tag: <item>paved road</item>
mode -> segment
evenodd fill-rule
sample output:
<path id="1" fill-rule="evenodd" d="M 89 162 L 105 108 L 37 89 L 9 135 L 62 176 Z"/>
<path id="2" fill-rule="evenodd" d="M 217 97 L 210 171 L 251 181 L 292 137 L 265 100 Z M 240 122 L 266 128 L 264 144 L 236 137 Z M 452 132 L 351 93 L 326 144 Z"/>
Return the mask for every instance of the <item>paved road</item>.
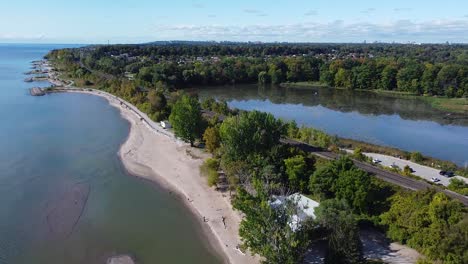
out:
<path id="1" fill-rule="evenodd" d="M 429 188 L 433 188 L 438 191 L 443 192 L 452 198 L 457 199 L 461 202 L 466 206 L 468 206 L 468 197 L 459 194 L 430 184 L 421 180 L 418 180 L 411 178 L 376 167 L 370 164 L 354 160 L 355 165 L 361 169 L 385 181 L 402 187 L 407 189 L 414 190 L 423 190 Z M 304 151 L 309 152 L 315 155 L 325 159 L 332 160 L 336 159 L 340 156 L 335 153 L 323 150 L 319 148 L 297 141 L 289 139 L 281 139 L 282 144 L 287 144 L 295 146 Z"/>
<path id="2" fill-rule="evenodd" d="M 436 178 L 440 179 L 440 185 L 448 186 L 450 182 L 450 179 L 456 178 L 468 183 L 468 179 L 460 176 L 455 176 L 450 178 L 439 175 L 440 170 L 436 169 L 426 166 L 418 164 L 408 160 L 401 159 L 394 157 L 386 155 L 375 153 L 362 153 L 365 155 L 374 159 L 377 159 L 381 161 L 380 165 L 384 166 L 389 167 L 394 164 L 398 166 L 401 170 L 407 165 L 414 170 L 413 174 L 426 180 L 431 182 L 431 178 Z"/>

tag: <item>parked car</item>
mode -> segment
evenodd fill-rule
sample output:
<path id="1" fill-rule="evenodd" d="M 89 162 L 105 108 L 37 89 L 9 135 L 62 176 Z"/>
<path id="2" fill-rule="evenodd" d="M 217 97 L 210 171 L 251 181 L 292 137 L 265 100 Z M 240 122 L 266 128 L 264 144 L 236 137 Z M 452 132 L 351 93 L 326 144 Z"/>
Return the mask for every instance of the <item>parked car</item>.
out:
<path id="1" fill-rule="evenodd" d="M 443 170 L 438 173 L 442 176 L 448 177 L 452 177 L 454 176 L 454 172 L 450 171 L 443 171 Z"/>
<path id="2" fill-rule="evenodd" d="M 432 182 L 436 183 L 440 181 L 440 179 L 436 177 L 432 177 L 431 180 Z"/>
<path id="3" fill-rule="evenodd" d="M 381 160 L 377 159 L 372 159 L 372 162 L 376 164 L 381 163 Z"/>
<path id="4" fill-rule="evenodd" d="M 447 177 L 453 177 L 454 176 L 454 172 L 450 171 L 447 171 L 445 175 Z"/>

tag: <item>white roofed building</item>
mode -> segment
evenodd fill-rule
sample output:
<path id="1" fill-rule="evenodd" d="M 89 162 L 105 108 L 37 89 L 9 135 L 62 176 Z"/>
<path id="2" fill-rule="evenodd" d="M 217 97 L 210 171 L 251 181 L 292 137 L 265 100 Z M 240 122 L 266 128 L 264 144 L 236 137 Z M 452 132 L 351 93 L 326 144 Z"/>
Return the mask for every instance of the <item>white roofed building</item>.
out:
<path id="1" fill-rule="evenodd" d="M 293 231 L 299 230 L 302 222 L 311 219 L 315 219 L 315 208 L 319 206 L 319 203 L 299 193 L 296 193 L 286 197 L 284 196 L 278 196 L 274 197 L 274 200 L 270 204 L 273 208 L 277 208 L 281 206 L 286 206 L 286 201 L 290 201 L 296 205 L 296 214 L 292 215 L 289 221 L 289 225 Z"/>

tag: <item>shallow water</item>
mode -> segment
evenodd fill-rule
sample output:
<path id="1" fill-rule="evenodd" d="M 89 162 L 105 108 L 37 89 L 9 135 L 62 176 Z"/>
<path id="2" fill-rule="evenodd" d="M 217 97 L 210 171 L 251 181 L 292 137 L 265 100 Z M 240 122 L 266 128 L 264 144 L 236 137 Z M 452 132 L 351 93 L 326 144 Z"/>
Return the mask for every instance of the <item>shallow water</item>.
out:
<path id="1" fill-rule="evenodd" d="M 116 254 L 131 254 L 141 263 L 221 263 L 220 257 L 208 245 L 206 237 L 201 234 L 199 224 L 187 208 L 168 191 L 126 174 L 117 155 L 118 148 L 125 140 L 129 131 L 129 124 L 120 117 L 118 110 L 112 107 L 103 98 L 80 94 L 54 94 L 41 97 L 28 96 L 27 88 L 46 84 L 22 82 L 25 77 L 22 73 L 29 70 L 31 60 L 39 59 L 51 49 L 64 46 L 36 45 L 0 45 L 0 139 L 0 264 L 29 263 L 59 264 L 68 263 L 104 263 L 108 256 Z"/>
<path id="2" fill-rule="evenodd" d="M 419 151 L 426 155 L 452 161 L 462 166 L 468 166 L 468 115 L 447 115 L 418 99 L 409 99 L 386 96 L 365 92 L 356 92 L 323 88 L 302 88 L 298 89 L 275 87 L 263 87 L 255 85 L 237 85 L 229 86 L 200 88 L 196 89 L 201 99 L 208 97 L 226 100 L 231 107 L 247 110 L 258 110 L 268 112 L 286 120 L 294 120 L 299 124 L 321 129 L 332 135 L 364 141 L 380 145 L 390 146 L 409 151 Z"/>

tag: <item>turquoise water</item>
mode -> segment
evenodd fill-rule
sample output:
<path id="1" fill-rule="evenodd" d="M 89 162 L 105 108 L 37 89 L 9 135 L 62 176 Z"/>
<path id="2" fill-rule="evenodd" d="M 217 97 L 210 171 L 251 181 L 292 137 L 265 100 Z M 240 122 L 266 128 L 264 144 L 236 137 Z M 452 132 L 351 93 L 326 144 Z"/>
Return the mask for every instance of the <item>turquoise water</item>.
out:
<path id="1" fill-rule="evenodd" d="M 23 82 L 25 72 L 29 70 L 30 61 L 39 59 L 51 49 L 64 46 L 60 45 L 0 45 L 0 139 L 0 263 L 10 264 L 23 263 L 45 264 L 104 263 L 107 257 L 117 254 L 131 254 L 141 263 L 221 263 L 220 257 L 208 245 L 207 240 L 200 232 L 200 226 L 188 209 L 175 197 L 165 190 L 127 174 L 117 156 L 117 151 L 128 135 L 129 124 L 119 116 L 119 112 L 107 104 L 104 99 L 89 95 L 69 94 L 55 94 L 42 97 L 28 96 L 27 88 L 46 84 Z M 81 195 L 73 196 L 76 189 Z"/>
<path id="2" fill-rule="evenodd" d="M 468 114 L 448 115 L 433 108 L 422 100 L 416 99 L 398 98 L 370 93 L 324 88 L 297 89 L 276 87 L 265 87 L 254 85 L 237 85 L 231 87 L 227 86 L 196 89 L 199 94 L 200 98 L 212 97 L 226 100 L 231 107 L 247 110 L 258 110 L 272 113 L 277 117 L 287 120 L 294 120 L 299 124 L 321 129 L 332 135 L 364 141 L 375 144 L 394 147 L 409 151 L 419 151 L 426 155 L 454 162 L 461 166 L 468 166 Z"/>

